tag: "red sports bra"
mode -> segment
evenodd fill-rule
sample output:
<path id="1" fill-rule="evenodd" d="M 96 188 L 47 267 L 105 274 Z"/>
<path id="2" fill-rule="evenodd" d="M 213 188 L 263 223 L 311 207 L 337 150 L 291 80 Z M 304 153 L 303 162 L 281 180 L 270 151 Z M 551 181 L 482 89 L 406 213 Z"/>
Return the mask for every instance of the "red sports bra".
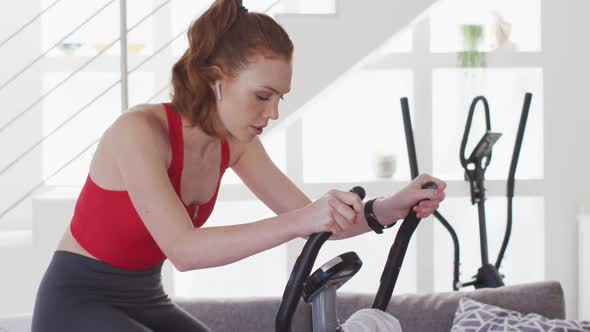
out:
<path id="1" fill-rule="evenodd" d="M 98 259 L 115 267 L 132 270 L 143 270 L 152 268 L 163 262 L 166 257 L 148 231 L 133 205 L 127 191 L 123 190 L 107 190 L 100 187 L 88 176 L 77 200 L 70 227 L 72 233 L 81 246 Z M 197 205 L 187 206 L 181 198 L 180 187 L 183 164 L 183 147 L 182 124 L 180 116 L 177 112 L 173 111 L 171 104 L 164 103 L 166 113 L 172 152 L 172 160 L 168 172 L 171 183 L 176 193 L 183 204 L 189 216 L 193 216 Z M 229 161 L 229 147 L 226 141 L 221 140 L 221 162 L 216 192 L 209 202 L 199 206 L 198 213 L 192 224 L 198 228 L 204 224 L 212 212 L 218 195 L 221 180 Z"/>

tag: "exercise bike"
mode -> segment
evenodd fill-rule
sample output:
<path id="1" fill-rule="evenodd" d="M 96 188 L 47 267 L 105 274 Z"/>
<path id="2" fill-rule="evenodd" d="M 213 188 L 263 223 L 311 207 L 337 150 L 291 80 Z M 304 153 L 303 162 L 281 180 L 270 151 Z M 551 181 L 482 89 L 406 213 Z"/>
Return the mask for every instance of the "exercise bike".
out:
<path id="1" fill-rule="evenodd" d="M 332 234 L 328 232 L 311 234 L 296 261 L 285 289 L 275 320 L 275 331 L 280 332 L 290 332 L 292 319 L 302 295 L 305 302 L 312 304 L 312 323 L 314 332 L 328 332 L 341 331 L 336 307 L 337 290 L 358 272 L 362 265 L 361 260 L 355 252 L 344 253 L 327 262 L 319 268 L 310 276 L 311 270 L 322 246 Z M 389 303 L 411 238 L 421 219 L 417 217 L 413 207 L 407 216 L 401 224 L 389 253 L 380 281 L 380 285 L 371 307 L 385 312 Z M 416 155 L 413 139 L 407 139 L 408 152 L 412 155 Z M 358 194 L 362 200 L 365 196 L 365 190 L 358 186 L 350 190 Z M 430 182 L 422 186 L 423 189 L 437 189 L 436 183 Z M 406 137 L 412 137 L 411 126 L 408 122 L 406 126 Z M 416 167 L 413 178 L 417 177 L 418 173 L 415 161 L 411 167 Z"/>
<path id="2" fill-rule="evenodd" d="M 450 233 L 454 247 L 453 289 L 458 290 L 463 287 L 472 286 L 476 288 L 494 288 L 504 285 L 503 278 L 499 271 L 510 237 L 512 225 L 512 201 L 514 193 L 515 174 L 521 148 L 532 97 L 531 93 L 526 92 L 520 119 L 507 181 L 507 221 L 504 239 L 495 264 L 489 263 L 486 227 L 485 202 L 486 198 L 485 191 L 485 172 L 491 161 L 493 147 L 500 137 L 501 133 L 491 132 L 491 124 L 488 100 L 482 96 L 475 97 L 470 107 L 460 149 L 460 161 L 465 173 L 465 180 L 470 183 L 471 201 L 472 205 L 477 204 L 478 208 L 481 261 L 481 266 L 470 282 L 460 282 L 459 275 L 460 256 L 458 238 L 453 228 L 439 211 L 434 211 L 433 215 Z M 480 101 L 484 106 L 486 130 L 468 158 L 465 157 L 465 151 L 470 131 L 475 108 Z M 405 126 L 411 128 L 408 102 L 408 98 L 401 98 L 401 105 Z M 413 133 L 406 129 L 406 140 L 413 142 Z M 408 149 L 410 164 L 416 163 L 416 156 L 411 154 Z M 417 165 L 412 170 L 412 177 L 417 176 Z"/>

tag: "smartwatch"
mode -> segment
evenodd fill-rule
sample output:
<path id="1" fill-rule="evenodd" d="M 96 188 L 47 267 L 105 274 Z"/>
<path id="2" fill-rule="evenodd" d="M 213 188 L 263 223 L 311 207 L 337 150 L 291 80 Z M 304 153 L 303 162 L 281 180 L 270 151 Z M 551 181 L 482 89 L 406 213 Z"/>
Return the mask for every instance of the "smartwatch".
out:
<path id="1" fill-rule="evenodd" d="M 389 225 L 385 226 L 382 225 L 377 219 L 373 211 L 373 205 L 374 201 L 378 199 L 377 197 L 366 202 L 364 208 L 365 219 L 367 220 L 367 223 L 371 229 L 375 232 L 379 234 L 383 234 L 383 229 L 386 229 L 394 226 L 397 222 L 398 221 L 396 221 Z"/>

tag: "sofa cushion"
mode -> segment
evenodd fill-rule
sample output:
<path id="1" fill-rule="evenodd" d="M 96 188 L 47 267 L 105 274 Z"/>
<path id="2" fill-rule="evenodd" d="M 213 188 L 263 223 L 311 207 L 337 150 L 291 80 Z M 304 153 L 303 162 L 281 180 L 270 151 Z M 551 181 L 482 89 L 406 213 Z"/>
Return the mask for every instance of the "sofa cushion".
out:
<path id="1" fill-rule="evenodd" d="M 387 311 L 398 319 L 404 332 L 447 332 L 451 330 L 455 311 L 461 298 L 467 296 L 473 299 L 526 313 L 534 312 L 546 317 L 563 319 L 565 315 L 565 308 L 563 291 L 559 282 L 553 281 L 537 282 L 490 289 L 480 289 L 472 291 L 451 292 L 428 294 L 411 294 L 393 295 Z M 275 316 L 281 299 L 276 296 L 266 298 L 238 299 L 209 299 L 175 298 L 176 302 L 183 308 L 202 321 L 214 331 L 240 331 L 273 332 Z M 342 292 L 338 294 L 338 316 L 341 322 L 345 322 L 353 313 L 361 309 L 370 307 L 374 298 L 374 294 L 354 294 Z M 302 301 L 299 305 L 293 321 L 293 331 L 302 332 L 311 331 L 311 307 Z"/>
<path id="2" fill-rule="evenodd" d="M 553 331 L 584 332 L 590 331 L 590 321 L 583 321 L 552 319 L 547 318 L 535 313 L 531 313 L 524 315 L 519 312 L 480 302 L 467 298 L 461 298 L 454 318 L 452 332 L 481 331 L 523 331 L 530 332 Z"/>
<path id="3" fill-rule="evenodd" d="M 455 311 L 461 298 L 466 296 L 479 301 L 526 313 L 534 312 L 547 317 L 561 319 L 565 318 L 565 307 L 563 291 L 559 282 L 555 281 L 543 281 L 495 288 L 424 294 L 406 294 L 396 295 L 391 298 L 387 311 L 399 320 L 404 332 L 447 332 L 451 330 Z M 341 321 L 345 321 L 348 317 L 358 309 L 370 307 L 375 296 L 359 294 L 344 294 L 338 294 L 338 310 Z"/>
<path id="4" fill-rule="evenodd" d="M 201 321 L 213 331 L 226 332 L 254 332 L 275 331 L 275 318 L 280 304 L 281 298 L 277 297 L 259 297 L 255 298 L 235 298 L 201 299 L 175 298 L 175 302 L 182 308 L 190 313 Z M 292 326 L 292 331 L 303 332 L 311 332 L 311 306 L 301 300 L 293 317 Z"/>

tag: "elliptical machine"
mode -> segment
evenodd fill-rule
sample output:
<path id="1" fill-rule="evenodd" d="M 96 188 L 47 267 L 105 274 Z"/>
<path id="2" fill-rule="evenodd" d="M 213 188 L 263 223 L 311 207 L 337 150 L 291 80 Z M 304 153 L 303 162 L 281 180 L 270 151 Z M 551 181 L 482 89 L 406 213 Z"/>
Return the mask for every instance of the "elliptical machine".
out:
<path id="1" fill-rule="evenodd" d="M 310 273 L 321 246 L 328 240 L 332 233 L 328 232 L 311 234 L 296 261 L 282 297 L 275 321 L 275 331 L 280 332 L 290 332 L 292 319 L 302 295 L 305 301 L 312 304 L 312 323 L 314 332 L 331 332 L 340 331 L 340 322 L 338 318 L 336 303 L 337 290 L 353 276 L 357 273 L 363 263 L 355 252 L 348 252 L 340 255 L 329 261 L 316 270 L 310 277 Z M 402 223 L 391 248 L 381 278 L 378 290 L 371 307 L 378 310 L 386 311 L 392 295 L 410 239 L 421 219 L 417 218 L 412 208 Z M 356 186 L 350 191 L 358 194 L 362 200 L 366 194 L 362 187 Z M 432 182 L 424 185 L 423 189 L 436 189 L 436 185 Z"/>
<path id="2" fill-rule="evenodd" d="M 362 262 L 356 253 L 350 252 L 340 255 L 323 265 L 310 277 L 310 273 L 318 253 L 331 234 L 330 232 L 314 234 L 310 236 L 296 262 L 284 291 L 275 322 L 276 332 L 290 332 L 292 319 L 303 293 L 305 302 L 312 304 L 313 332 L 328 332 L 339 331 L 339 323 L 336 307 L 336 290 L 349 280 L 362 267 Z M 505 238 L 496 265 L 484 264 L 473 281 L 465 284 L 459 283 L 459 246 L 457 236 L 453 228 L 437 210 L 433 214 L 451 234 L 455 250 L 453 290 L 470 285 L 477 287 L 501 287 L 502 277 L 498 275 L 498 270 L 510 236 L 512 217 L 512 200 L 514 193 L 514 177 L 532 95 L 526 93 L 508 179 L 508 218 Z M 378 290 L 371 307 L 385 311 L 390 301 L 409 242 L 420 221 L 411 208 L 409 213 L 402 223 L 391 248 L 381 278 Z M 465 162 L 467 180 L 474 179 L 472 186 L 472 202 L 481 203 L 480 214 L 486 215 L 483 204 L 485 200 L 483 181 L 485 171 L 491 159 L 491 148 L 499 137 L 498 133 L 491 133 L 481 139 L 469 158 L 462 158 Z M 401 98 L 402 110 L 412 180 L 419 174 L 408 102 L 407 98 Z M 471 106 L 467 128 L 470 128 L 474 109 L 479 99 L 485 102 L 487 125 L 489 121 L 489 111 L 485 97 L 475 99 Z M 484 232 L 480 234 L 480 239 L 487 239 L 485 231 L 485 218 L 480 218 L 480 231 L 483 227 Z M 356 192 L 363 199 L 366 192 L 360 187 L 355 187 L 351 191 Z M 465 130 L 461 154 L 463 157 L 469 130 Z M 422 187 L 436 189 L 435 183 L 429 183 Z M 487 258 L 487 240 L 482 242 L 482 248 L 486 247 L 485 256 Z"/>
<path id="3" fill-rule="evenodd" d="M 472 286 L 476 288 L 494 288 L 504 285 L 503 278 L 499 271 L 510 237 L 512 225 L 512 202 L 514 195 L 515 174 L 521 148 L 532 97 L 532 93 L 526 93 L 525 96 L 518 129 L 507 181 L 507 222 L 504 239 L 496 261 L 493 265 L 489 263 L 485 210 L 485 172 L 491 161 L 493 147 L 502 134 L 491 131 L 491 124 L 489 106 L 486 98 L 482 96 L 475 97 L 470 107 L 460 149 L 460 162 L 465 171 L 465 180 L 470 183 L 471 201 L 472 205 L 477 204 L 478 208 L 481 261 L 481 267 L 470 282 L 461 282 L 459 278 L 459 270 L 460 260 L 459 243 L 455 230 L 438 210 L 432 213 L 448 231 L 453 241 L 454 251 L 453 289 L 458 290 L 463 287 Z M 483 103 L 485 115 L 486 131 L 479 141 L 469 157 L 465 159 L 465 151 L 471 127 L 473 115 L 476 107 L 479 102 Z M 405 126 L 409 125 L 409 107 L 407 98 L 401 98 L 401 104 Z M 408 136 L 408 132 L 406 129 L 406 140 L 413 140 L 413 135 Z M 415 160 L 415 156 L 410 156 L 410 161 Z"/>
<path id="4" fill-rule="evenodd" d="M 329 238 L 332 234 L 328 232 L 311 234 L 296 261 L 282 297 L 275 321 L 275 331 L 280 332 L 290 332 L 292 319 L 303 293 L 304 301 L 312 304 L 312 323 L 314 332 L 329 332 L 340 331 L 340 324 L 336 307 L 337 290 L 353 276 L 357 273 L 363 263 L 355 252 L 348 252 L 340 255 L 329 261 L 316 270 L 310 277 L 310 273 L 321 247 Z M 379 287 L 371 307 L 385 312 L 390 301 L 411 237 L 421 220 L 412 208 L 407 216 L 401 224 L 389 253 L 380 281 Z M 417 162 L 412 130 L 408 112 L 404 125 L 406 132 L 407 149 L 410 156 L 410 166 L 413 180 L 418 176 Z M 357 186 L 350 190 L 358 194 L 362 200 L 366 196 L 363 188 Z M 437 189 L 436 184 L 430 182 L 422 186 L 423 189 Z"/>

